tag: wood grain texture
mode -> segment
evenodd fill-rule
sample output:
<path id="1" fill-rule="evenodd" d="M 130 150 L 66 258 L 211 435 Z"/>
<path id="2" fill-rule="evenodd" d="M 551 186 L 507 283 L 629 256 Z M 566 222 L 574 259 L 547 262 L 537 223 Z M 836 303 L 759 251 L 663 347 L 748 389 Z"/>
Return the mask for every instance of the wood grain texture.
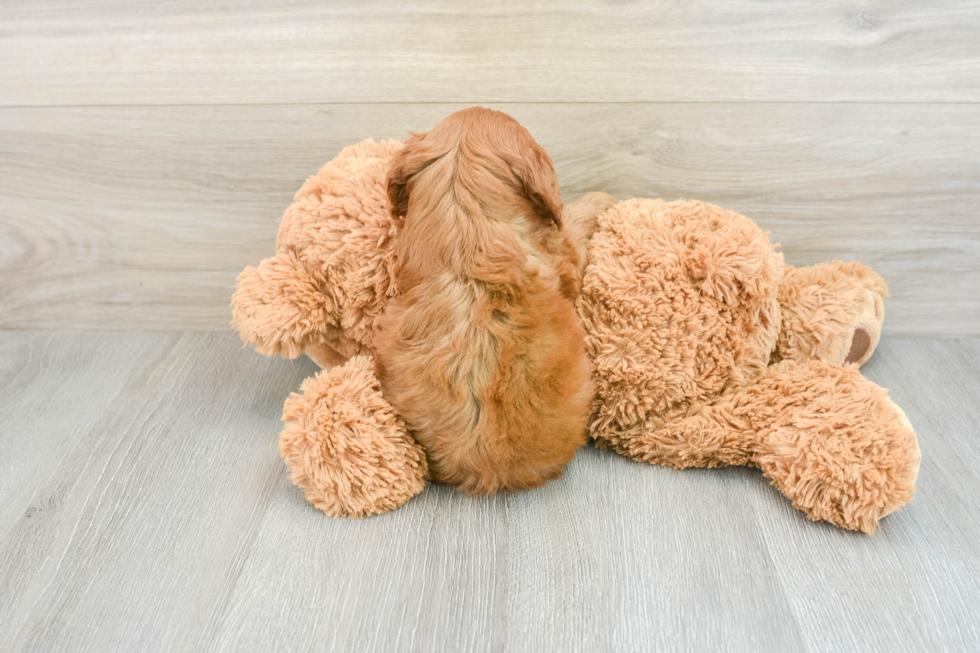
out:
<path id="1" fill-rule="evenodd" d="M 903 408 L 916 430 L 923 455 L 914 502 L 895 515 L 887 517 L 878 533 L 870 538 L 855 538 L 849 546 L 839 547 L 841 532 L 790 518 L 794 511 L 782 498 L 756 484 L 750 487 L 756 514 L 788 600 L 810 650 L 913 651 L 980 651 L 980 538 L 980 520 L 975 509 L 980 501 L 980 409 L 976 399 L 980 392 L 980 340 L 893 340 L 884 342 L 861 371 L 872 380 L 890 389 L 890 397 Z"/>
<path id="2" fill-rule="evenodd" d="M 52 105 L 359 102 L 826 101 L 980 101 L 980 5 L 970 0 L 873 0 L 859 3 L 734 0 L 725 3 L 519 0 L 472 3 L 438 0 L 319 3 L 306 0 L 205 3 L 188 0 L 147 3 L 127 0 L 18 2 L 6 0 L 0 6 L 0 103 L 7 106 Z"/>
<path id="3" fill-rule="evenodd" d="M 218 330 L 227 328 L 234 278 L 242 268 L 272 254 L 279 217 L 304 179 L 345 145 L 365 137 L 405 137 L 410 130 L 427 130 L 460 104 L 53 108 L 0 110 L 0 329 L 85 329 Z M 788 262 L 807 264 L 838 258 L 863 261 L 878 270 L 892 286 L 884 335 L 980 335 L 980 133 L 980 114 L 974 105 L 764 104 L 640 104 L 562 105 L 496 105 L 520 119 L 553 156 L 567 201 L 594 189 L 623 197 L 701 198 L 749 215 L 783 244 Z"/>
<path id="4" fill-rule="evenodd" d="M 325 651 L 595 651 L 599 650 L 866 651 L 976 650 L 980 645 L 980 519 L 977 515 L 980 417 L 980 340 L 885 340 L 864 371 L 885 386 L 916 427 L 924 455 L 915 502 L 886 519 L 875 536 L 864 536 L 809 522 L 752 469 L 677 471 L 639 464 L 597 450 L 582 450 L 563 478 L 536 491 L 474 501 L 433 486 L 392 514 L 357 521 L 331 520 L 309 506 L 288 480 L 275 448 L 281 402 L 314 368 L 313 364 L 265 359 L 241 348 L 233 334 L 0 333 L 0 651 L 320 650 Z"/>
<path id="5" fill-rule="evenodd" d="M 274 447 L 282 401 L 304 372 L 246 353 L 228 336 L 19 334 L 0 336 L 0 460 L 13 476 L 0 489 L 0 651 L 125 651 L 151 647 L 161 651 L 194 649 L 202 620 L 226 598 L 271 495 L 284 478 Z"/>

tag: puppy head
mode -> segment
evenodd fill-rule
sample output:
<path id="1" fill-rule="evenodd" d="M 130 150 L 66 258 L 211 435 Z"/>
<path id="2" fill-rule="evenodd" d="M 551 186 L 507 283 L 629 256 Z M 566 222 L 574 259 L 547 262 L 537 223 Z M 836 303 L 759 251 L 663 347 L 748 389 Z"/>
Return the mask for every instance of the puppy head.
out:
<path id="1" fill-rule="evenodd" d="M 458 201 L 461 190 L 472 195 L 475 202 L 485 205 L 506 194 L 517 197 L 531 213 L 545 223 L 561 227 L 562 206 L 557 178 L 549 155 L 517 121 L 502 112 L 475 107 L 453 113 L 427 133 L 413 135 L 391 162 L 387 177 L 387 189 L 393 215 L 400 219 L 407 215 L 412 198 L 423 177 L 431 176 L 452 184 Z"/>

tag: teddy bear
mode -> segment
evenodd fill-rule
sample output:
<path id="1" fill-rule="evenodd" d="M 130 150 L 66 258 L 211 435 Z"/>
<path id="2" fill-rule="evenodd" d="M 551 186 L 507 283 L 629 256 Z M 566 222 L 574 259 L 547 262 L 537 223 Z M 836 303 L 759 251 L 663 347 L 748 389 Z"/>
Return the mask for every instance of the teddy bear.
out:
<path id="1" fill-rule="evenodd" d="M 921 455 L 912 425 L 886 392 L 858 371 L 877 346 L 884 314 L 885 282 L 866 265 L 838 261 L 798 268 L 788 265 L 766 234 L 749 218 L 704 202 L 633 199 L 620 202 L 603 193 L 591 193 L 564 208 L 563 221 L 579 251 L 585 277 L 575 306 L 586 332 L 586 346 L 594 367 L 595 391 L 588 434 L 595 445 L 638 461 L 680 468 L 743 465 L 757 467 L 808 518 L 856 531 L 874 532 L 880 519 L 911 500 Z M 323 369 L 284 402 L 280 453 L 309 502 L 330 516 L 362 517 L 391 511 L 421 492 L 427 481 L 427 455 L 383 396 L 372 356 L 378 318 L 397 291 L 394 283 L 396 226 L 390 215 L 385 179 L 388 161 L 403 145 L 398 141 L 366 141 L 348 147 L 303 184 L 281 220 L 274 256 L 240 273 L 232 302 L 234 328 L 262 354 L 295 358 L 305 353 Z"/>

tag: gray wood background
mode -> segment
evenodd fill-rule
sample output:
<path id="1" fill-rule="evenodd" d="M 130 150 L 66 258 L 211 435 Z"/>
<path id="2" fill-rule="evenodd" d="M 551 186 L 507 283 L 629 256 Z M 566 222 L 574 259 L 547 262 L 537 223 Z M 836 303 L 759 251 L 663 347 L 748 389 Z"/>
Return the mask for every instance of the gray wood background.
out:
<path id="1" fill-rule="evenodd" d="M 284 1 L 0 0 L 0 651 L 698 651 L 980 651 L 980 75 L 980 4 L 974 0 L 493 1 L 424 0 Z M 567 201 L 596 189 L 617 195 L 704 199 L 743 212 L 771 232 L 793 264 L 848 258 L 872 264 L 891 285 L 883 343 L 863 371 L 890 391 L 916 428 L 924 456 L 915 500 L 868 537 L 809 522 L 754 471 L 741 469 L 671 471 L 584 449 L 562 479 L 537 491 L 474 501 L 432 486 L 395 513 L 362 521 L 330 520 L 309 506 L 290 482 L 275 448 L 283 399 L 316 369 L 310 362 L 263 359 L 228 332 L 230 294 L 240 268 L 271 254 L 280 215 L 303 180 L 347 143 L 426 130 L 452 111 L 476 103 L 516 116 L 553 155 Z"/>
<path id="2" fill-rule="evenodd" d="M 633 196 L 692 197 L 715 202 L 751 216 L 781 242 L 790 262 L 806 264 L 837 258 L 862 260 L 880 271 L 893 288 L 884 335 L 980 335 L 980 4 L 972 0 L 885 0 L 849 3 L 736 0 L 729 2 L 516 2 L 464 3 L 451 0 L 336 2 L 131 2 L 127 0 L 0 2 L 0 329 L 227 330 L 228 300 L 238 271 L 272 253 L 278 218 L 303 180 L 346 144 L 371 137 L 404 137 L 471 103 L 508 110 L 553 154 L 567 201 L 598 188 L 624 198 Z"/>
<path id="3" fill-rule="evenodd" d="M 864 371 L 871 379 L 887 385 L 918 431 L 923 457 L 915 502 L 884 520 L 875 536 L 865 536 L 806 521 L 755 469 L 669 471 L 586 448 L 561 478 L 539 490 L 478 500 L 464 498 L 445 487 L 430 487 L 393 514 L 356 521 L 327 518 L 306 503 L 276 454 L 282 398 L 316 368 L 310 362 L 267 359 L 241 347 L 235 334 L 54 334 L 39 332 L 0 335 L 0 650 L 5 651 L 631 651 L 980 651 L 980 439 L 980 407 L 976 401 L 980 340 L 885 340 Z"/>

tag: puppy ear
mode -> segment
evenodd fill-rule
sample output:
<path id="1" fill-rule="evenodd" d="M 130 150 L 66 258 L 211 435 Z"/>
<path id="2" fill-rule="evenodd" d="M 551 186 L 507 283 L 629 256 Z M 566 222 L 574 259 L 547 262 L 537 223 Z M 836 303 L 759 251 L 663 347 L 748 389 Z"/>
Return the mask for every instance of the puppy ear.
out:
<path id="1" fill-rule="evenodd" d="M 406 141 L 404 147 L 391 159 L 386 178 L 387 194 L 390 202 L 392 215 L 397 218 L 403 217 L 407 214 L 412 178 L 431 161 L 431 156 L 426 152 L 422 142 L 425 134 L 414 134 Z"/>
<path id="2" fill-rule="evenodd" d="M 560 196 L 558 183 L 550 157 L 543 150 L 529 149 L 520 153 L 515 161 L 510 162 L 511 169 L 518 181 L 518 192 L 523 196 L 537 216 L 543 221 L 552 223 L 561 229 L 563 206 Z"/>

